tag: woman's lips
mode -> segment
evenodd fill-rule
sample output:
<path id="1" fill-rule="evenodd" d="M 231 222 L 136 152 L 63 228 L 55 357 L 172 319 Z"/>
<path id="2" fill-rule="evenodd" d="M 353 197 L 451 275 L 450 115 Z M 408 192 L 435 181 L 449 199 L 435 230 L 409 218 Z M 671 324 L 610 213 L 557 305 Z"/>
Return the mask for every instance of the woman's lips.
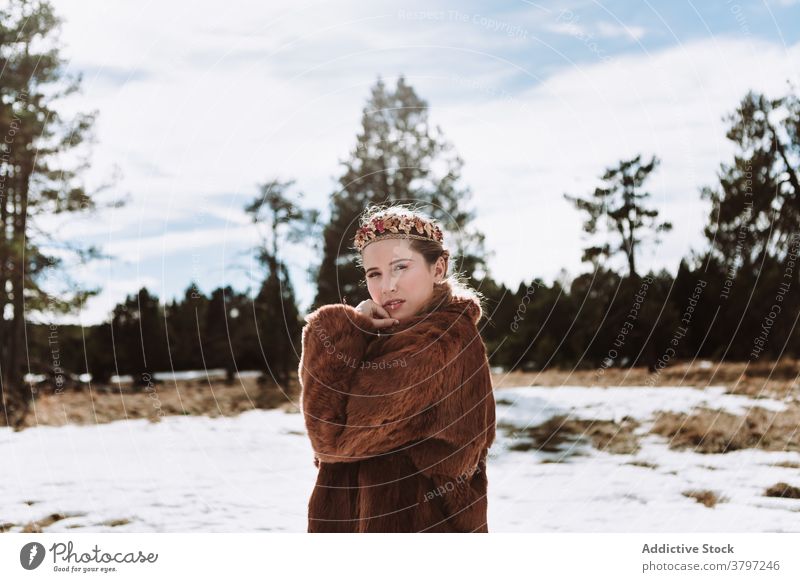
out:
<path id="1" fill-rule="evenodd" d="M 397 309 L 404 304 L 404 300 L 400 300 L 398 301 L 392 302 L 385 305 L 386 309 L 391 310 L 395 310 Z"/>

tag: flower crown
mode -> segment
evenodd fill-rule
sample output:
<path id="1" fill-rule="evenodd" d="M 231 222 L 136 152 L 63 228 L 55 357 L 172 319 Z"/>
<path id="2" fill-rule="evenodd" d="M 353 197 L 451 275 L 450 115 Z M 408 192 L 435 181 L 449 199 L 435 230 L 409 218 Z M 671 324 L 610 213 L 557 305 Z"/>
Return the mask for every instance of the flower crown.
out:
<path id="1" fill-rule="evenodd" d="M 410 238 L 443 242 L 443 234 L 440 228 L 431 221 L 411 215 L 401 214 L 385 213 L 376 215 L 358 229 L 354 241 L 355 246 L 358 251 L 362 251 L 367 245 L 376 240 L 386 238 Z"/>

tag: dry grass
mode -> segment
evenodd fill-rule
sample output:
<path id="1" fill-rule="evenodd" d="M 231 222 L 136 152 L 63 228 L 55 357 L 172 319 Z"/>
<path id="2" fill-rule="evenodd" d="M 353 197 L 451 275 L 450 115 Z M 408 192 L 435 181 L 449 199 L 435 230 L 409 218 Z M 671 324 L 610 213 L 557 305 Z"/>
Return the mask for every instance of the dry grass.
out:
<path id="1" fill-rule="evenodd" d="M 572 447 L 575 444 L 588 439 L 596 449 L 615 454 L 632 454 L 638 451 L 639 447 L 636 436 L 632 433 L 639 424 L 633 418 L 625 417 L 620 424 L 612 421 L 577 419 L 558 414 L 541 424 L 523 429 L 501 423 L 497 427 L 504 430 L 515 440 L 509 449 L 519 451 L 535 450 L 551 453 L 565 453 L 560 459 L 581 454 Z"/>
<path id="2" fill-rule="evenodd" d="M 71 517 L 80 517 L 86 515 L 85 513 L 54 513 L 37 520 L 29 522 L 23 526 L 21 533 L 42 533 L 44 529 L 56 522 Z M 7 525 L 14 527 L 11 523 Z"/>
<path id="3" fill-rule="evenodd" d="M 702 453 L 718 453 L 747 448 L 757 448 L 773 451 L 800 451 L 800 387 L 798 380 L 800 361 L 784 357 L 779 362 L 727 363 L 701 367 L 699 362 L 678 362 L 654 376 L 644 368 L 608 369 L 599 375 L 596 370 L 547 370 L 540 372 L 493 374 L 494 388 L 526 386 L 558 387 L 568 385 L 605 387 L 614 386 L 684 386 L 694 388 L 723 385 L 727 393 L 784 400 L 787 410 L 775 413 L 756 406 L 743 415 L 706 409 L 697 409 L 689 413 L 659 412 L 651 432 L 668 438 L 671 449 L 690 449 Z M 632 434 L 626 428 L 597 425 L 593 428 L 576 424 L 572 420 L 562 427 L 560 420 L 531 429 L 530 442 L 516 444 L 520 449 L 541 447 L 548 442 L 556 442 L 586 431 L 595 445 L 611 452 L 635 451 L 638 447 Z"/>
<path id="4" fill-rule="evenodd" d="M 35 405 L 26 419 L 25 426 L 78 424 L 87 425 L 136 418 L 158 421 L 161 415 L 190 415 L 231 416 L 256 408 L 283 408 L 296 412 L 299 399 L 299 387 L 294 377 L 285 393 L 276 386 L 260 387 L 255 378 L 243 378 L 228 386 L 221 382 L 173 382 L 156 385 L 154 393 L 121 391 L 115 386 L 101 386 L 79 391 L 66 391 L 57 395 L 40 392 L 34 396 Z M 800 418 L 800 404 L 793 404 L 790 410 L 776 415 L 754 408 L 745 420 L 725 413 L 702 411 L 688 415 L 661 414 L 653 431 L 668 437 L 672 448 L 696 448 L 703 452 L 717 452 L 752 446 L 774 450 L 798 450 Z M 777 363 L 759 362 L 745 369 L 744 364 L 727 363 L 707 369 L 679 362 L 659 373 L 655 386 L 686 386 L 727 385 L 729 392 L 785 399 L 790 392 L 799 393 L 795 380 L 800 364 L 795 360 L 784 359 Z M 542 426 L 529 428 L 528 442 L 520 441 L 513 446 L 551 450 L 580 438 L 589 438 L 595 447 L 614 453 L 634 452 L 639 448 L 631 431 L 636 424 L 629 420 L 619 425 L 606 421 L 552 419 Z M 608 369 L 599 377 L 594 370 L 548 370 L 537 373 L 492 374 L 495 388 L 530 385 L 545 386 L 579 385 L 618 386 L 647 385 L 648 373 L 643 367 L 624 370 Z"/>
<path id="5" fill-rule="evenodd" d="M 775 412 L 759 408 L 750 408 L 744 416 L 735 415 L 727 412 L 701 408 L 694 411 L 690 414 L 669 412 L 660 413 L 649 432 L 669 438 L 670 449 L 690 449 L 699 453 L 721 453 L 748 448 L 756 448 L 772 451 L 800 451 L 800 406 L 794 405 L 788 407 L 785 411 Z"/>
<path id="6" fill-rule="evenodd" d="M 668 438 L 670 448 L 680 450 L 689 449 L 699 453 L 723 453 L 739 449 L 756 448 L 772 451 L 800 451 L 800 406 L 794 405 L 779 413 L 759 408 L 752 408 L 742 417 L 727 412 L 701 408 L 689 413 L 660 412 L 649 432 Z M 575 454 L 571 450 L 574 444 L 589 439 L 594 448 L 614 454 L 633 454 L 639 450 L 638 438 L 634 431 L 640 424 L 634 419 L 626 417 L 620 422 L 576 419 L 560 414 L 541 424 L 523 429 L 501 423 L 497 426 L 515 441 L 509 448 L 518 451 L 535 450 L 550 453 L 564 452 L 564 458 Z M 789 468 L 800 468 L 800 463 L 784 461 L 773 465 Z M 657 466 L 641 461 L 634 461 L 628 464 L 653 468 Z"/>
<path id="7" fill-rule="evenodd" d="M 776 467 L 789 468 L 800 469 L 800 463 L 796 462 L 788 461 L 783 461 L 779 462 L 775 462 L 770 465 Z"/>
<path id="8" fill-rule="evenodd" d="M 37 520 L 30 521 L 24 524 L 19 524 L 21 527 L 20 533 L 43 533 L 47 527 L 58 521 L 73 517 L 83 517 L 87 513 L 63 513 L 59 512 L 50 514 Z M 95 525 L 115 527 L 131 523 L 129 519 L 123 518 L 111 519 L 95 524 Z M 19 525 L 9 522 L 0 524 L 0 533 L 5 533 L 10 531 Z M 75 524 L 66 526 L 72 528 L 84 527 L 85 526 Z"/>
<path id="9" fill-rule="evenodd" d="M 690 490 L 682 492 L 684 496 L 692 498 L 701 503 L 707 507 L 712 508 L 718 503 L 728 501 L 729 499 L 723 496 L 719 496 L 716 492 L 709 490 Z"/>
<path id="10" fill-rule="evenodd" d="M 25 420 L 25 427 L 45 425 L 52 426 L 62 426 L 67 424 L 90 425 L 125 419 L 145 418 L 157 423 L 163 415 L 184 415 L 233 416 L 245 411 L 257 408 L 272 408 L 283 407 L 296 410 L 295 404 L 299 401 L 299 389 L 296 380 L 291 381 L 286 394 L 276 385 L 259 386 L 256 378 L 242 378 L 229 387 L 223 382 L 213 382 L 180 381 L 154 385 L 156 390 L 144 391 L 135 391 L 104 386 L 74 391 L 65 391 L 59 394 L 48 394 L 41 391 L 34 396 L 34 405 Z"/>
<path id="11" fill-rule="evenodd" d="M 784 482 L 780 482 L 772 486 L 765 491 L 765 496 L 800 499 L 800 488 L 788 484 Z"/>
<path id="12" fill-rule="evenodd" d="M 605 369 L 601 375 L 594 368 L 586 370 L 569 370 L 549 369 L 539 372 L 513 372 L 505 374 L 492 374 L 495 388 L 522 386 L 546 386 L 555 387 L 567 385 L 588 386 L 678 386 L 703 387 L 711 385 L 725 385 L 729 393 L 747 395 L 753 397 L 766 397 L 784 399 L 792 395 L 800 398 L 800 360 L 784 358 L 776 362 L 757 362 L 749 364 L 732 362 L 719 364 L 715 363 L 709 368 L 701 367 L 700 362 L 678 362 L 654 375 L 650 373 L 643 367 L 623 369 Z"/>
<path id="13" fill-rule="evenodd" d="M 59 512 L 50 514 L 38 519 L 18 524 L 7 522 L 0 523 L 0 533 L 5 533 L 10 532 L 19 527 L 19 533 L 42 533 L 50 526 L 59 521 L 74 517 L 82 517 L 88 515 L 83 512 L 73 512 L 69 513 Z M 109 519 L 92 525 L 115 527 L 125 525 L 131 523 L 127 518 L 119 518 L 117 519 Z M 85 526 L 77 524 L 71 524 L 66 526 L 68 528 L 79 528 Z M 29 506 L 36 505 L 37 501 L 28 500 L 24 502 Z"/>
<path id="14" fill-rule="evenodd" d="M 657 469 L 659 465 L 650 462 L 639 460 L 636 460 L 625 463 L 627 465 L 637 466 L 647 468 L 653 469 Z"/>

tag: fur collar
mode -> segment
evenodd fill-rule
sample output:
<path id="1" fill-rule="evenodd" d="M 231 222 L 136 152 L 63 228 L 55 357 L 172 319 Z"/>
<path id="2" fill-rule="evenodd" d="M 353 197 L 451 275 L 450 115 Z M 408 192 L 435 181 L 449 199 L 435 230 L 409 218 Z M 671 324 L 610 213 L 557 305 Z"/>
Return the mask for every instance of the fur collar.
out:
<path id="1" fill-rule="evenodd" d="M 384 329 L 377 335 L 392 335 L 403 330 L 414 326 L 435 314 L 446 314 L 452 316 L 466 315 L 472 323 L 477 324 L 482 315 L 482 310 L 478 296 L 471 290 L 458 284 L 454 285 L 450 280 L 445 280 L 440 283 L 434 283 L 432 296 L 423 306 L 417 314 L 402 322 Z"/>

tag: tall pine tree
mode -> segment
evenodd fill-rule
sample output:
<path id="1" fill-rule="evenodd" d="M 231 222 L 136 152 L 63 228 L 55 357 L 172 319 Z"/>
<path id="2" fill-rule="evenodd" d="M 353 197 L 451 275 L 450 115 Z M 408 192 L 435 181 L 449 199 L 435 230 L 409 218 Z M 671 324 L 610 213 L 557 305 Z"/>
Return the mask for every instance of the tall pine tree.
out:
<path id="1" fill-rule="evenodd" d="M 721 164 L 718 186 L 702 188 L 701 197 L 711 201 L 709 220 L 704 232 L 709 244 L 709 256 L 727 270 L 736 272 L 743 268 L 749 272 L 760 262 L 759 258 L 766 253 L 782 262 L 790 251 L 790 238 L 800 231 L 800 174 L 797 167 L 800 162 L 800 98 L 792 92 L 778 99 L 769 99 L 763 95 L 750 91 L 742 100 L 736 111 L 725 117 L 729 124 L 727 138 L 735 144 L 736 150 L 732 164 Z"/>
<path id="2" fill-rule="evenodd" d="M 366 286 L 356 262 L 356 254 L 351 247 L 361 213 L 371 204 L 397 203 L 410 204 L 439 220 L 450 236 L 447 241 L 452 251 L 451 266 L 467 277 L 482 280 L 486 274 L 484 235 L 469 226 L 475 214 L 464 206 L 471 196 L 469 189 L 461 187 L 459 183 L 463 161 L 444 137 L 440 126 L 432 127 L 428 117 L 428 106 L 400 76 L 394 90 L 388 90 L 380 76 L 362 115 L 362 128 L 348 160 L 342 162 L 346 170 L 339 179 L 340 189 L 332 195 L 330 219 L 323 232 L 323 258 L 317 274 L 318 290 L 311 309 L 347 298 L 348 303 L 355 303 L 357 298 L 366 298 Z"/>
<path id="3" fill-rule="evenodd" d="M 30 394 L 23 381 L 25 353 L 25 315 L 34 312 L 69 313 L 100 290 L 83 288 L 71 279 L 61 252 L 68 250 L 81 261 L 101 257 L 99 249 L 58 240 L 53 232 L 43 229 L 39 218 L 59 214 L 95 211 L 99 208 L 93 193 L 86 191 L 79 178 L 86 165 L 84 148 L 91 136 L 95 113 L 79 114 L 70 119 L 64 119 L 57 109 L 58 100 L 80 90 L 80 77 L 67 76 L 56 42 L 59 22 L 50 3 L 45 1 L 11 0 L 0 6 L 0 193 L 0 369 L 2 389 L 0 404 L 0 423 L 19 427 L 30 405 Z M 64 290 L 47 289 L 45 278 L 55 271 Z M 60 357 L 55 346 L 50 363 L 55 368 L 60 368 Z"/>
<path id="4" fill-rule="evenodd" d="M 300 345 L 301 324 L 293 287 L 284 258 L 287 246 L 301 241 L 308 236 L 314 237 L 319 211 L 304 209 L 288 192 L 294 181 L 283 182 L 272 180 L 260 185 L 260 194 L 244 209 L 259 228 L 261 243 L 257 250 L 257 259 L 265 272 L 265 277 L 254 300 L 254 308 L 259 347 L 262 355 L 262 379 L 269 385 L 275 384 L 286 388 L 292 371 L 296 370 Z M 303 194 L 299 193 L 297 198 L 302 198 Z"/>
<path id="5" fill-rule="evenodd" d="M 595 188 L 591 198 L 583 199 L 565 194 L 564 197 L 575 205 L 578 210 L 585 211 L 588 215 L 584 225 L 584 231 L 594 235 L 598 230 L 598 222 L 602 222 L 605 232 L 609 239 L 619 239 L 615 245 L 607 241 L 598 246 L 592 246 L 585 249 L 581 260 L 594 263 L 603 257 L 608 258 L 618 253 L 624 253 L 628 266 L 629 276 L 638 277 L 636 269 L 636 253 L 643 240 L 642 235 L 650 231 L 655 243 L 659 242 L 658 233 L 671 230 L 672 226 L 670 222 L 658 222 L 657 218 L 659 213 L 656 209 L 646 208 L 645 203 L 651 194 L 642 189 L 644 181 L 660 162 L 654 155 L 649 162 L 642 163 L 640 154 L 631 159 L 620 161 L 618 165 L 607 169 L 602 177 L 605 186 Z"/>

